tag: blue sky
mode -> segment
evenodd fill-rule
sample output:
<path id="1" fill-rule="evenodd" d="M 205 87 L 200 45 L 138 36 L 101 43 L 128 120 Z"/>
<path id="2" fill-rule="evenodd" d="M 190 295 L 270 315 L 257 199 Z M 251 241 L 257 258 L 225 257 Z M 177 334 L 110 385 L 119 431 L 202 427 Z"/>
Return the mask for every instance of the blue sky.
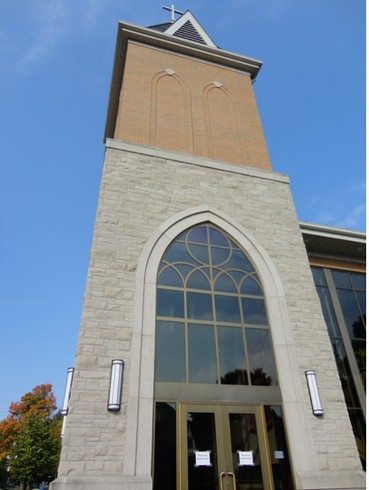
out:
<path id="1" fill-rule="evenodd" d="M 0 323 L 2 328 L 0 366 L 0 420 L 6 416 L 10 404 L 38 384 L 49 382 L 53 384 L 59 407 L 62 400 L 67 367 L 73 367 L 104 152 L 103 137 L 118 19 L 145 26 L 168 21 L 171 15 L 162 9 L 162 1 L 102 0 L 0 0 L 0 141 L 1 161 L 0 202 Z M 175 8 L 191 11 L 219 47 L 264 61 L 264 65 L 254 86 L 273 169 L 289 175 L 299 220 L 363 230 L 365 226 L 365 0 L 229 0 L 225 2 L 197 0 L 180 1 Z"/>

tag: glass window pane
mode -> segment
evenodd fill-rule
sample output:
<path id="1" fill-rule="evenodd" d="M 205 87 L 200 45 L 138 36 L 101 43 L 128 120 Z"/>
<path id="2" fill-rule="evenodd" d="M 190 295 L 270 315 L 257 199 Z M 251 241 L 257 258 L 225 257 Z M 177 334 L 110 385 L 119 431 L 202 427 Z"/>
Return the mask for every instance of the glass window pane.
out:
<path id="1" fill-rule="evenodd" d="M 182 318 L 184 317 L 184 293 L 181 291 L 170 290 L 158 288 L 157 291 L 157 315 L 160 316 Z"/>
<path id="2" fill-rule="evenodd" d="M 341 382 L 342 387 L 344 394 L 347 407 L 359 407 L 359 402 L 356 390 L 349 365 L 349 363 L 344 346 L 342 341 L 337 339 L 331 339 L 331 341 Z"/>
<path id="3" fill-rule="evenodd" d="M 189 244 L 188 247 L 190 253 L 199 263 L 207 265 L 209 262 L 208 247 L 206 246 Z"/>
<path id="4" fill-rule="evenodd" d="M 210 290 L 210 284 L 208 279 L 207 276 L 200 271 L 196 270 L 190 275 L 188 279 L 187 286 L 188 288 L 199 289 Z"/>
<path id="5" fill-rule="evenodd" d="M 227 248 L 211 247 L 211 251 L 212 263 L 214 266 L 223 264 L 229 260 L 231 252 L 231 249 Z"/>
<path id="6" fill-rule="evenodd" d="M 366 344 L 365 340 L 352 340 L 352 345 L 355 355 L 357 362 L 358 367 L 361 377 L 363 383 L 364 391 L 366 388 Z"/>
<path id="7" fill-rule="evenodd" d="M 282 414 L 282 410 L 280 406 L 265 406 L 264 408 L 268 437 L 270 457 L 272 468 L 274 484 L 275 490 L 293 490 L 293 483 L 289 459 L 288 450 L 285 433 Z"/>
<path id="8" fill-rule="evenodd" d="M 254 413 L 229 413 L 229 420 L 233 468 L 233 472 L 235 476 L 235 484 L 234 488 L 241 490 L 264 490 L 262 474 L 260 451 L 258 441 L 256 419 Z M 240 451 L 252 452 L 253 464 L 243 464 L 240 458 Z M 233 487 L 228 486 L 228 489 Z"/>
<path id="9" fill-rule="evenodd" d="M 168 322 L 158 321 L 156 328 L 156 343 L 155 347 L 156 351 L 155 377 L 156 381 L 179 382 L 185 382 L 185 347 L 184 324 L 173 322 Z"/>
<path id="10" fill-rule="evenodd" d="M 321 268 L 312 267 L 312 272 L 315 285 L 320 286 L 326 286 L 326 280 L 323 269 Z"/>
<path id="11" fill-rule="evenodd" d="M 158 284 L 163 285 L 175 286 L 179 287 L 183 287 L 183 284 L 182 279 L 178 272 L 171 267 L 167 267 L 166 269 L 162 271 L 158 279 Z"/>
<path id="12" fill-rule="evenodd" d="M 234 296 L 225 296 L 215 295 L 216 320 L 219 322 L 225 322 L 240 323 L 241 321 L 239 301 L 239 298 Z"/>
<path id="13" fill-rule="evenodd" d="M 246 279 L 242 282 L 241 289 L 241 294 L 255 295 L 259 295 L 262 296 L 263 294 L 261 289 L 259 285 L 256 281 L 252 276 L 249 276 L 245 278 Z"/>
<path id="14" fill-rule="evenodd" d="M 242 298 L 242 304 L 244 319 L 244 323 L 248 324 L 267 325 L 267 320 L 264 300 L 260 299 Z"/>
<path id="15" fill-rule="evenodd" d="M 187 276 L 194 270 L 194 266 L 192 265 L 185 264 L 181 263 L 177 263 L 176 262 L 175 267 L 180 273 L 183 277 L 186 282 L 186 280 Z M 193 263 L 193 260 L 192 261 Z"/>
<path id="16" fill-rule="evenodd" d="M 230 244 L 226 237 L 219 231 L 215 229 L 210 227 L 209 231 L 210 233 L 210 241 L 211 245 L 218 245 L 226 247 L 230 247 Z"/>
<path id="17" fill-rule="evenodd" d="M 216 357 L 215 350 L 215 343 L 214 328 L 213 326 L 194 324 L 188 324 L 188 347 L 189 369 L 189 382 L 210 383 L 217 383 Z"/>
<path id="18" fill-rule="evenodd" d="M 237 292 L 237 289 L 233 279 L 227 274 L 226 273 L 222 273 L 220 274 L 219 274 L 215 281 L 214 289 L 217 291 L 236 292 Z"/>
<path id="19" fill-rule="evenodd" d="M 244 253 L 239 250 L 233 250 L 232 255 L 229 261 L 226 263 L 227 269 L 235 268 L 233 269 L 240 269 L 247 272 L 252 272 L 255 270 L 254 269 L 250 262 L 246 257 Z"/>
<path id="20" fill-rule="evenodd" d="M 217 331 L 218 335 L 218 339 L 220 363 L 220 368 L 221 384 L 237 384 L 244 385 L 248 384 L 242 329 L 241 328 L 227 327 L 218 327 Z"/>
<path id="21" fill-rule="evenodd" d="M 176 405 L 173 403 L 157 402 L 155 409 L 155 441 L 154 464 L 154 475 L 153 490 L 172 490 L 176 488 Z"/>
<path id="22" fill-rule="evenodd" d="M 347 329 L 351 338 L 355 337 L 358 330 L 360 330 L 362 323 L 361 317 L 357 302 L 353 290 L 344 290 L 338 289 L 337 292 L 339 299 L 342 311 L 344 316 Z"/>
<path id="23" fill-rule="evenodd" d="M 247 348 L 250 372 L 251 382 L 252 385 L 277 385 L 276 369 L 271 345 L 269 332 L 268 330 L 254 329 L 246 329 Z"/>
<path id="24" fill-rule="evenodd" d="M 365 321 L 366 311 L 366 293 L 364 292 L 356 292 L 356 296 L 358 301 L 361 313 L 363 316 Z"/>
<path id="25" fill-rule="evenodd" d="M 356 442 L 363 469 L 366 470 L 366 424 L 363 415 L 362 411 L 360 410 L 349 409 L 348 411 Z"/>
<path id="26" fill-rule="evenodd" d="M 328 330 L 330 337 L 341 337 L 341 334 L 338 325 L 332 302 L 330 294 L 327 287 L 319 287 L 319 285 L 316 289 L 320 300 L 323 314 Z"/>
<path id="27" fill-rule="evenodd" d="M 193 263 L 194 260 L 189 254 L 184 243 L 179 242 L 173 242 L 169 247 L 163 256 L 163 260 L 169 263 L 174 262 L 186 262 Z"/>
<path id="28" fill-rule="evenodd" d="M 366 275 L 361 273 L 353 273 L 353 272 L 349 275 L 351 275 L 351 279 L 355 290 L 361 290 L 365 291 L 366 289 Z"/>
<path id="29" fill-rule="evenodd" d="M 218 475 L 215 419 L 214 413 L 198 412 L 188 412 L 187 417 L 187 441 L 188 463 L 188 488 L 191 490 L 212 490 L 218 489 Z M 211 466 L 196 465 L 196 451 L 210 451 L 210 462 Z M 172 490 L 176 488 L 176 486 L 172 486 Z"/>
<path id="30" fill-rule="evenodd" d="M 208 244 L 207 229 L 205 226 L 199 226 L 201 227 L 197 227 L 191 231 L 188 235 L 188 241 L 190 242 L 201 243 Z"/>
<path id="31" fill-rule="evenodd" d="M 187 292 L 187 318 L 191 319 L 213 320 L 212 305 L 212 298 L 210 294 L 197 293 L 191 292 Z"/>
<path id="32" fill-rule="evenodd" d="M 338 271 L 332 270 L 332 276 L 335 284 L 337 288 L 343 288 L 352 289 L 351 284 L 349 277 L 349 273 L 344 271 Z"/>

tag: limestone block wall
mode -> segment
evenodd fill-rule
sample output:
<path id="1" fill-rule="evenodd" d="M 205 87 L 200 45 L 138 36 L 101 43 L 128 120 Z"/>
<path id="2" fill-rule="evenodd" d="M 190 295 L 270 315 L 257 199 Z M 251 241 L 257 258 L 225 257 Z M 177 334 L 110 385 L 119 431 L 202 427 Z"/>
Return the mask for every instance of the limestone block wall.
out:
<path id="1" fill-rule="evenodd" d="M 298 488 L 366 488 L 360 475 L 360 464 L 330 345 L 297 220 L 287 178 L 275 173 L 133 145 L 108 139 L 102 178 L 76 358 L 74 379 L 58 477 L 54 488 L 114 488 L 113 483 L 124 480 L 124 464 L 134 450 L 126 447 L 127 414 L 130 385 L 131 354 L 137 265 L 146 243 L 163 222 L 180 213 L 197 206 L 208 206 L 232 218 L 239 228 L 252 235 L 272 261 L 281 281 L 286 307 L 284 332 L 271 332 L 275 347 L 292 461 Z M 124 358 L 125 368 L 121 412 L 113 413 L 107 412 L 107 402 L 111 359 Z M 316 369 L 325 416 L 321 418 L 312 416 L 304 372 L 308 369 Z M 79 487 L 76 483 L 68 487 L 68 482 L 89 480 L 111 482 L 111 486 Z M 118 488 L 137 488 L 132 485 Z"/>

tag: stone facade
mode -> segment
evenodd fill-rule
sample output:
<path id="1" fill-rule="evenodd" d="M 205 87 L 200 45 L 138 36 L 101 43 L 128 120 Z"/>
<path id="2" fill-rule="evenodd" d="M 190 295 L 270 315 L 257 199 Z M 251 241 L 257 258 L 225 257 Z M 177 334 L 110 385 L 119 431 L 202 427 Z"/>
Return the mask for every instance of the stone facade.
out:
<path id="1" fill-rule="evenodd" d="M 108 139 L 102 178 L 76 359 L 74 379 L 58 478 L 52 485 L 52 490 L 81 489 L 151 489 L 152 425 L 154 390 L 155 269 L 165 248 L 181 229 L 203 220 L 211 221 L 233 235 L 253 260 L 264 286 L 278 371 L 295 484 L 297 489 L 357 489 L 366 487 L 332 352 L 296 216 L 287 178 L 277 173 L 125 143 Z M 121 411 L 115 414 L 107 411 L 110 365 L 114 358 L 124 359 L 125 365 Z M 325 416 L 317 418 L 312 415 L 305 375 L 307 368 L 316 370 Z"/>

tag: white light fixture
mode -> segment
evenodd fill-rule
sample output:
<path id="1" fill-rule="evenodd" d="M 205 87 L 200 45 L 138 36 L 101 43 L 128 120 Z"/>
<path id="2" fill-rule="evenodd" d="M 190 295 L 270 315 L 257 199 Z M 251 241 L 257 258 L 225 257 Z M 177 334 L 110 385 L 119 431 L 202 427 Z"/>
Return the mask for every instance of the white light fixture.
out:
<path id="1" fill-rule="evenodd" d="M 307 380 L 308 388 L 311 401 L 312 409 L 314 415 L 323 415 L 324 413 L 320 399 L 316 378 L 316 374 L 314 370 L 309 370 L 305 372 Z"/>
<path id="2" fill-rule="evenodd" d="M 108 403 L 108 407 L 107 407 L 109 411 L 120 411 L 122 385 L 123 375 L 124 361 L 119 359 L 112 360 L 110 379 L 109 396 Z"/>
<path id="3" fill-rule="evenodd" d="M 73 377 L 74 372 L 74 368 L 68 368 L 67 373 L 67 378 L 64 395 L 63 406 L 62 404 L 61 414 L 65 416 L 68 414 L 68 405 L 70 396 Z"/>
<path id="4" fill-rule="evenodd" d="M 64 416 L 63 419 L 61 432 L 60 437 L 63 438 L 65 430 L 67 418 L 68 417 Z"/>

